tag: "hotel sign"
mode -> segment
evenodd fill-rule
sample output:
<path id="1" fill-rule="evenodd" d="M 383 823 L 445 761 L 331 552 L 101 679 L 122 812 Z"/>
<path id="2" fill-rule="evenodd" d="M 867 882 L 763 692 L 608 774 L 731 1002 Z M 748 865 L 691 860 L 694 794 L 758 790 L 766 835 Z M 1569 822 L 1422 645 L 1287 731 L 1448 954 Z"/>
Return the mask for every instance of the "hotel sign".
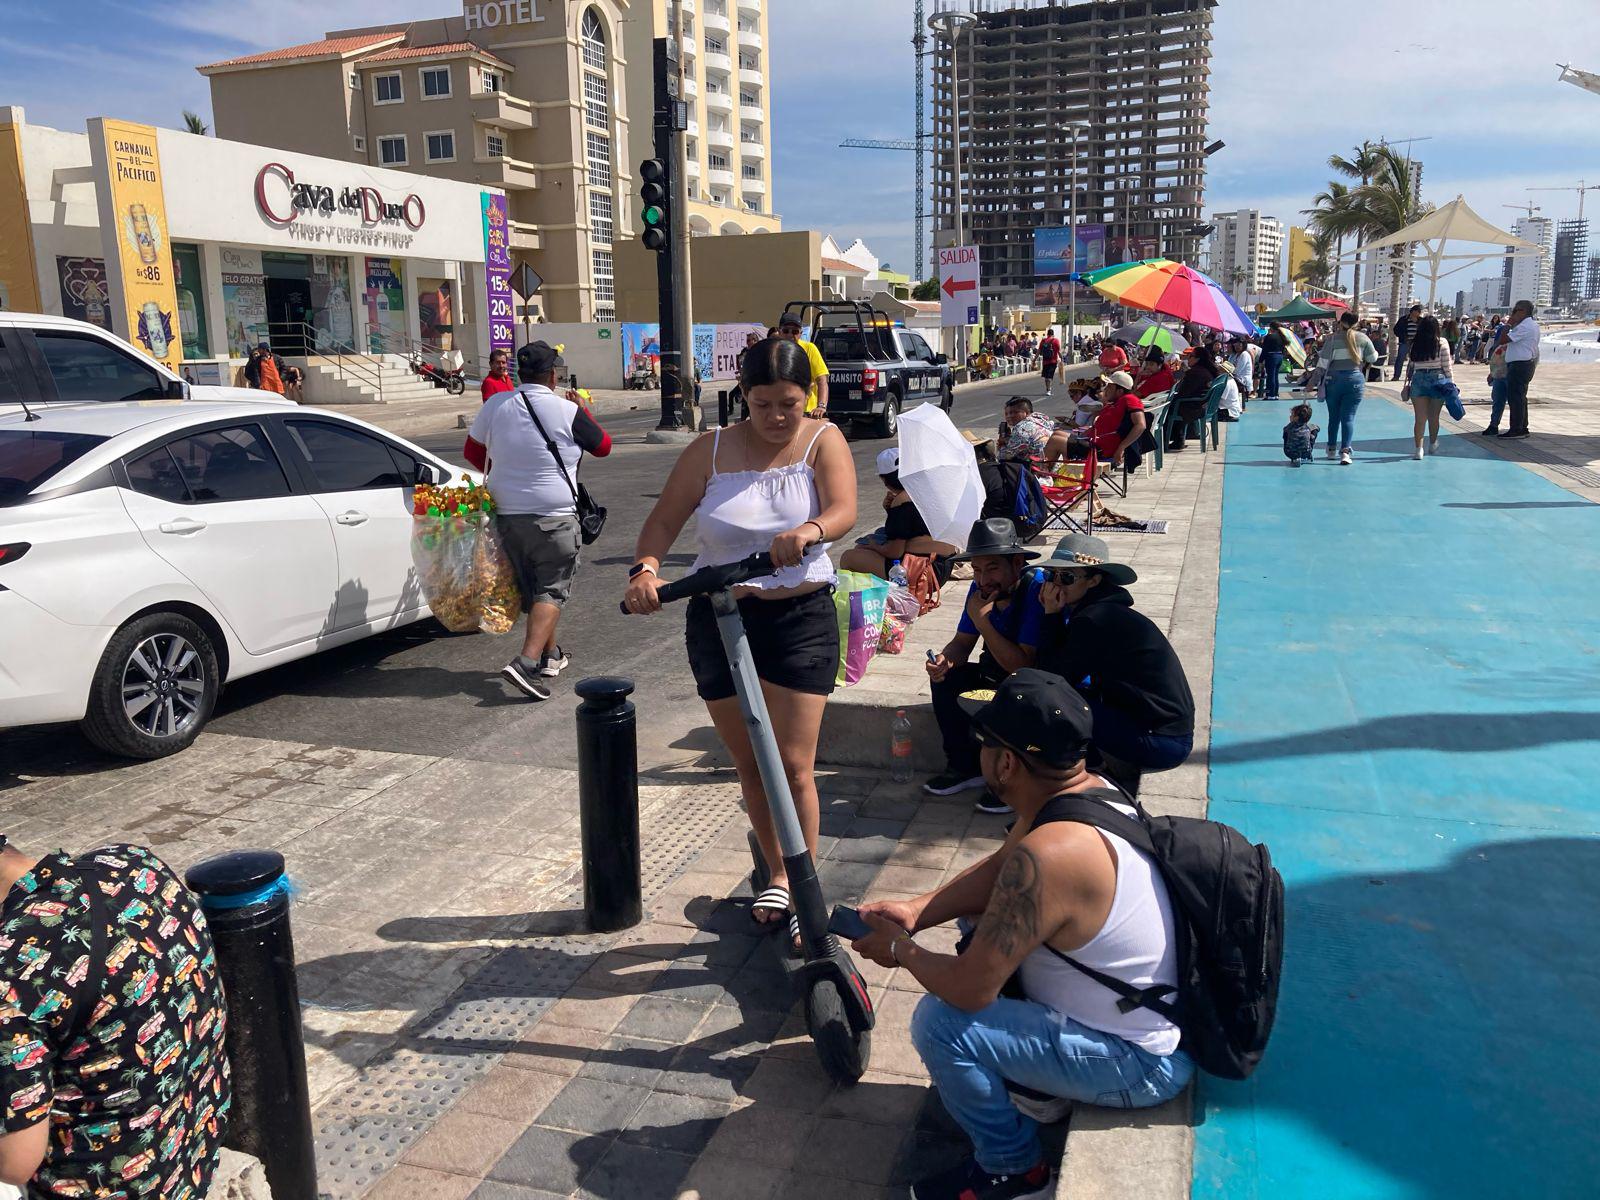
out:
<path id="1" fill-rule="evenodd" d="M 503 26 L 541 22 L 546 18 L 537 11 L 538 0 L 483 0 L 477 3 L 467 3 L 464 8 L 465 26 L 467 31 L 497 28 Z"/>

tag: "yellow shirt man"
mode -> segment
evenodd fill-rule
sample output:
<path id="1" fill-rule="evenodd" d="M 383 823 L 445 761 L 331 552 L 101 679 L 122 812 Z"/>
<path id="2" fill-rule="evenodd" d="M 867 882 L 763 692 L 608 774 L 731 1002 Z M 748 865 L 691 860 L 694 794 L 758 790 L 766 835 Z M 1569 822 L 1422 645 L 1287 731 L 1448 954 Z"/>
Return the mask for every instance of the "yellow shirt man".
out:
<path id="1" fill-rule="evenodd" d="M 827 406 L 827 383 L 828 367 L 820 352 L 813 343 L 800 337 L 800 325 L 796 322 L 788 321 L 779 325 L 780 336 L 796 342 L 807 356 L 811 375 L 811 384 L 808 390 L 805 411 L 809 416 L 820 408 L 825 414 Z"/>

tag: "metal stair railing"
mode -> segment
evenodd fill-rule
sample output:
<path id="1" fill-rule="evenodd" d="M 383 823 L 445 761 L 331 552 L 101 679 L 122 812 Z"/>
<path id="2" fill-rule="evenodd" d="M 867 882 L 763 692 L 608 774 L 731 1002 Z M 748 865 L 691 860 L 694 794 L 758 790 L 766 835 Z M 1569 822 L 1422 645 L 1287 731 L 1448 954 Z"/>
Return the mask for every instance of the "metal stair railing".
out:
<path id="1" fill-rule="evenodd" d="M 327 332 L 305 322 L 269 322 L 268 326 L 276 349 L 281 346 L 286 349 L 298 343 L 299 350 L 288 350 L 291 356 L 332 360 L 337 378 L 348 380 L 353 379 L 370 387 L 376 392 L 379 402 L 383 402 L 383 378 L 381 364 L 370 354 L 363 353 L 351 344 L 334 339 Z"/>

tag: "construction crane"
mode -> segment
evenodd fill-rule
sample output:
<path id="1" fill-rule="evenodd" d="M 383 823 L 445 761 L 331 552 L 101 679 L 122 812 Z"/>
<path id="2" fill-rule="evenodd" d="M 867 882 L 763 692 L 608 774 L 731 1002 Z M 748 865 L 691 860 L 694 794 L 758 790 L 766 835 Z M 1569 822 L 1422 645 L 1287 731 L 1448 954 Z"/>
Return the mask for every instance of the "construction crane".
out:
<path id="1" fill-rule="evenodd" d="M 916 137 L 912 139 L 877 139 L 849 138 L 840 143 L 841 148 L 910 151 L 915 152 L 914 252 L 917 265 L 915 275 L 919 280 L 927 265 L 925 240 L 926 198 L 926 141 L 931 135 L 924 132 L 925 118 L 925 81 L 924 64 L 927 41 L 924 0 L 914 0 L 914 32 L 911 41 L 914 48 L 915 68 L 915 121 Z"/>
<path id="2" fill-rule="evenodd" d="M 1570 192 L 1575 190 L 1578 194 L 1578 210 L 1577 217 L 1578 221 L 1583 221 L 1584 197 L 1586 192 L 1590 190 L 1600 191 L 1600 184 L 1589 185 L 1580 179 L 1576 186 L 1530 188 L 1526 190 L 1544 192 L 1565 191 Z"/>
<path id="3" fill-rule="evenodd" d="M 1520 212 L 1525 210 L 1527 215 L 1527 219 L 1532 220 L 1535 213 L 1542 211 L 1542 207 L 1529 202 L 1524 204 L 1502 204 L 1502 207 L 1506 207 Z"/>

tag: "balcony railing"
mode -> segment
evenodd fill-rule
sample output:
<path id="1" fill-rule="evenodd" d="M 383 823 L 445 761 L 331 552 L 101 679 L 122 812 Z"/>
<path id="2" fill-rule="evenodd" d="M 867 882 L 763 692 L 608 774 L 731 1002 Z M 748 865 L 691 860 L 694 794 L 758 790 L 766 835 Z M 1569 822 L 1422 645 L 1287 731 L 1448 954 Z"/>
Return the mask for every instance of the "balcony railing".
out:
<path id="1" fill-rule="evenodd" d="M 759 123 L 765 123 L 765 111 L 760 105 L 751 105 L 741 102 L 739 109 L 740 118 L 744 121 Z"/>
<path id="2" fill-rule="evenodd" d="M 758 178 L 742 177 L 740 181 L 741 190 L 746 194 L 758 196 L 764 195 L 767 189 L 764 180 Z"/>
<path id="3" fill-rule="evenodd" d="M 735 134 L 729 129 L 710 129 L 707 133 L 705 139 L 709 145 L 718 146 L 732 149 L 736 143 Z"/>
<path id="4" fill-rule="evenodd" d="M 731 113 L 734 106 L 732 96 L 724 91 L 713 91 L 708 88 L 705 95 L 705 104 L 708 110 L 726 113 Z"/>
<path id="5" fill-rule="evenodd" d="M 708 49 L 704 55 L 705 68 L 709 71 L 715 71 L 725 74 L 731 74 L 734 68 L 733 59 L 728 53 L 712 51 Z"/>
<path id="6" fill-rule="evenodd" d="M 506 157 L 491 157 L 487 155 L 475 156 L 474 162 L 482 168 L 479 182 L 509 190 L 530 190 L 538 187 L 537 172 L 533 164 Z"/>
<path id="7" fill-rule="evenodd" d="M 730 169 L 712 167 L 707 170 L 707 179 L 709 184 L 716 186 L 730 187 L 734 186 L 735 177 Z"/>
<path id="8" fill-rule="evenodd" d="M 766 155 L 766 147 L 763 142 L 753 139 L 741 139 L 739 148 L 742 155 L 747 158 L 756 159 L 764 159 Z"/>
<path id="9" fill-rule="evenodd" d="M 737 35 L 739 44 L 741 48 L 759 51 L 763 48 L 763 40 L 758 30 L 739 28 Z"/>
<path id="10" fill-rule="evenodd" d="M 529 102 L 500 92 L 479 92 L 471 95 L 471 103 L 474 120 L 497 128 L 513 130 L 524 130 L 533 128 L 536 124 L 536 114 Z"/>
<path id="11" fill-rule="evenodd" d="M 762 71 L 741 67 L 738 74 L 741 84 L 762 87 L 766 86 L 766 78 Z"/>
<path id="12" fill-rule="evenodd" d="M 707 30 L 730 32 L 732 28 L 729 15 L 725 8 L 719 12 L 708 7 L 702 14 L 702 25 Z"/>

